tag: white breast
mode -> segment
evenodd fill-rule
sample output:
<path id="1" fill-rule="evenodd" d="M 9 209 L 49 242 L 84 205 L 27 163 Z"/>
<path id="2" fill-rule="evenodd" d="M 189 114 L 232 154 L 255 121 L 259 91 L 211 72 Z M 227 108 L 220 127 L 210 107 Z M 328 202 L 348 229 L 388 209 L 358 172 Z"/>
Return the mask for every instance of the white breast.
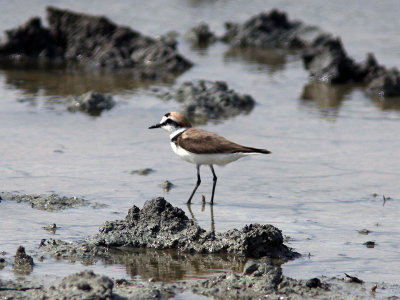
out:
<path id="1" fill-rule="evenodd" d="M 174 144 L 176 143 L 171 142 L 171 146 L 174 152 L 185 161 L 195 164 L 204 165 L 212 165 L 210 164 L 224 165 L 237 160 L 250 154 L 246 153 L 240 153 L 218 154 L 197 154 L 187 151 L 181 147 Z"/>

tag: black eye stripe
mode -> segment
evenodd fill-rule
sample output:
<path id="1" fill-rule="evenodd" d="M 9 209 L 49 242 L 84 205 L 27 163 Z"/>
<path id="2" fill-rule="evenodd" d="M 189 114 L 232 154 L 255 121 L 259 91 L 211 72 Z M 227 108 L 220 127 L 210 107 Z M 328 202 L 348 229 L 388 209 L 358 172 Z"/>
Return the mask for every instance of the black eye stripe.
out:
<path id="1" fill-rule="evenodd" d="M 178 126 L 178 123 L 171 119 L 168 119 L 161 124 L 163 126 L 168 124 L 173 125 L 176 127 Z"/>

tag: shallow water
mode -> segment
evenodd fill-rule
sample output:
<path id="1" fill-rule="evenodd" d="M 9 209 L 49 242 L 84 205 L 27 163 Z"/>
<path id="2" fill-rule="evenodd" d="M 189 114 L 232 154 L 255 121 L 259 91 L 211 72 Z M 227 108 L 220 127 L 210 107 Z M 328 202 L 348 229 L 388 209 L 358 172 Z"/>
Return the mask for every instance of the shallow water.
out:
<path id="1" fill-rule="evenodd" d="M 384 102 L 367 97 L 360 87 L 328 87 L 310 82 L 298 54 L 279 51 L 256 53 L 230 51 L 226 45 L 218 43 L 205 50 L 193 49 L 182 38 L 182 34 L 201 21 L 205 21 L 220 35 L 223 31 L 223 21 L 241 22 L 258 12 L 276 7 L 288 12 L 291 19 L 299 19 L 341 37 L 348 53 L 358 60 L 364 59 L 367 52 L 373 52 L 381 64 L 400 67 L 400 22 L 397 1 L 339 1 L 331 2 L 253 1 L 250 7 L 246 1 L 155 1 L 114 1 L 111 8 L 108 1 L 82 2 L 57 1 L 58 7 L 107 16 L 118 24 L 125 24 L 148 35 L 163 34 L 171 30 L 180 33 L 178 50 L 195 63 L 194 67 L 176 79 L 177 83 L 194 79 L 226 80 L 230 88 L 252 95 L 258 103 L 251 113 L 226 120 L 209 122 L 204 127 L 245 145 L 268 148 L 273 155 L 247 158 L 216 170 L 219 179 L 216 191 L 216 204 L 213 209 L 214 226 L 217 231 L 240 228 L 249 223 L 272 223 L 290 237 L 288 244 L 305 256 L 283 265 L 284 274 L 297 278 L 351 274 L 365 280 L 398 283 L 400 264 L 399 256 L 400 166 L 399 148 L 400 106 L 398 100 Z M 22 243 L 30 254 L 35 251 L 41 239 L 53 237 L 65 240 L 80 240 L 95 233 L 103 222 L 124 217 L 132 204 L 141 207 L 146 200 L 161 195 L 190 214 L 185 203 L 195 183 L 195 168 L 173 155 L 165 132 L 147 130 L 148 126 L 158 121 L 165 112 L 178 110 L 179 104 L 172 101 L 162 101 L 148 92 L 161 84 L 138 84 L 126 77 L 106 74 L 66 75 L 56 71 L 49 72 L 0 69 L 0 149 L 1 191 L 25 193 L 57 193 L 70 196 L 82 196 L 89 200 L 108 204 L 107 208 L 96 209 L 85 207 L 50 213 L 32 209 L 26 204 L 4 201 L 0 203 L 0 251 L 7 251 L 6 257 L 11 257 Z M 124 264 L 100 262 L 89 266 L 49 259 L 36 264 L 31 277 L 53 279 L 87 268 L 115 277 L 146 279 L 148 275 L 129 272 Z M 116 107 L 98 117 L 68 112 L 63 103 L 68 95 L 84 93 L 91 88 L 112 94 L 118 103 Z M 6 13 L 0 20 L 0 32 L 24 22 L 33 15 L 44 16 L 45 6 L 53 1 L 4 1 L 0 5 Z M 208 205 L 202 210 L 201 195 L 209 199 L 213 179 L 206 166 L 201 169 L 203 180 L 191 209 L 197 221 L 206 229 L 211 229 L 211 210 Z M 188 279 L 205 274 L 184 267 L 178 267 L 184 274 L 178 279 Z M 151 167 L 156 171 L 148 176 L 131 175 L 130 170 Z M 17 277 L 10 265 L 0 271 L 0 279 Z M 55 236 L 41 228 L 51 222 L 60 227 Z M 176 186 L 169 193 L 163 192 L 161 185 L 166 178 Z M 229 265 L 210 265 L 210 272 L 229 270 Z M 368 248 L 362 244 L 371 240 L 376 242 L 375 248 Z M 360 235 L 357 231 L 364 228 L 373 231 L 368 235 Z M 393 198 L 383 202 L 383 195 Z"/>

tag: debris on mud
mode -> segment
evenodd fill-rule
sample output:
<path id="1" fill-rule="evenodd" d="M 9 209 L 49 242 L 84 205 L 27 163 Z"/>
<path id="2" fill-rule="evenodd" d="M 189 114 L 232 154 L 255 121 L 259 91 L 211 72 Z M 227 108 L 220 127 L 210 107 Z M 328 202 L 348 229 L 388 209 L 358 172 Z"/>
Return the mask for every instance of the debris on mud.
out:
<path id="1" fill-rule="evenodd" d="M 362 235 L 367 235 L 372 232 L 373 231 L 371 231 L 367 229 L 360 229 L 362 230 L 358 230 L 358 233 Z"/>
<path id="2" fill-rule="evenodd" d="M 76 197 L 72 197 L 60 196 L 56 194 L 44 195 L 31 195 L 25 194 L 21 195 L 15 194 L 10 193 L 0 192 L 0 197 L 6 200 L 20 202 L 26 202 L 30 203 L 31 207 L 40 210 L 55 211 L 82 206 L 86 206 L 91 203 L 87 200 Z"/>
<path id="3" fill-rule="evenodd" d="M 368 248 L 374 248 L 376 244 L 374 241 L 368 241 L 362 244 Z"/>
<path id="4" fill-rule="evenodd" d="M 19 274 L 28 274 L 32 272 L 34 266 L 34 262 L 32 257 L 26 254 L 25 249 L 23 246 L 19 246 L 16 252 L 15 258 L 13 266 L 15 272 Z"/>
<path id="5" fill-rule="evenodd" d="M 159 94 L 160 97 L 166 100 L 174 99 L 181 104 L 179 111 L 189 119 L 197 123 L 204 123 L 210 119 L 217 119 L 235 116 L 242 113 L 247 113 L 251 111 L 255 105 L 255 101 L 250 95 L 244 94 L 240 94 L 229 88 L 226 82 L 220 81 L 198 80 L 199 81 L 185 82 L 169 91 Z"/>
<path id="6" fill-rule="evenodd" d="M 226 33 L 222 36 L 221 40 L 228 43 L 232 46 L 240 47 L 275 48 L 283 48 L 287 49 L 294 48 L 305 48 L 320 31 L 316 26 L 308 26 L 299 21 L 290 21 L 285 13 L 275 9 L 268 12 L 263 12 L 250 18 L 242 24 L 233 23 L 229 22 L 225 24 L 226 29 Z"/>
<path id="7" fill-rule="evenodd" d="M 150 174 L 154 172 L 155 171 L 151 168 L 145 168 L 141 169 L 133 170 L 129 173 L 133 175 L 135 174 L 145 176 Z"/>
<path id="8" fill-rule="evenodd" d="M 2 270 L 7 264 L 7 262 L 5 258 L 1 257 L 0 258 L 0 270 Z"/>
<path id="9" fill-rule="evenodd" d="M 94 91 L 90 91 L 80 96 L 70 96 L 68 99 L 68 103 L 67 107 L 69 111 L 75 112 L 76 111 L 82 111 L 91 115 L 96 116 L 100 115 L 103 110 L 109 110 L 114 107 L 115 103 L 111 95 L 105 95 L 101 93 Z"/>
<path id="10" fill-rule="evenodd" d="M 57 226 L 54 222 L 53 224 L 49 224 L 43 227 L 43 229 L 53 234 L 55 234 L 58 227 Z"/>
<path id="11" fill-rule="evenodd" d="M 358 278 L 354 276 L 351 276 L 345 273 L 345 275 L 348 279 L 349 277 L 349 282 L 354 283 L 356 283 L 363 284 L 364 282 L 365 281 L 361 280 Z"/>
<path id="12" fill-rule="evenodd" d="M 174 184 L 167 180 L 165 180 L 162 185 L 162 187 L 164 191 L 165 192 L 169 192 L 174 186 Z"/>
<path id="13" fill-rule="evenodd" d="M 163 41 L 145 36 L 127 27 L 116 25 L 104 16 L 94 16 L 51 7 L 47 7 L 47 20 L 50 28 L 44 28 L 39 18 L 34 18 L 18 28 L 6 31 L 7 38 L 5 42 L 0 45 L 0 61 L 6 62 L 10 64 L 20 65 L 26 63 L 46 63 L 51 66 L 56 62 L 60 62 L 80 66 L 86 69 L 105 69 L 110 70 L 125 69 L 133 72 L 133 77 L 140 79 L 160 79 L 181 73 L 191 67 L 192 63 L 179 54 L 176 49 Z"/>

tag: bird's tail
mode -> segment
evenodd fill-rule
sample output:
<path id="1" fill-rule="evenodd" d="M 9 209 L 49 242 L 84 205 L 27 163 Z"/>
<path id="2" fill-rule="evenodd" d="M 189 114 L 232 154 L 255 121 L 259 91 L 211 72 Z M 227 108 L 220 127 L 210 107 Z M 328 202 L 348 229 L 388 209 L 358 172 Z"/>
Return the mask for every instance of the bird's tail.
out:
<path id="1" fill-rule="evenodd" d="M 245 152 L 250 153 L 256 153 L 265 154 L 269 154 L 272 152 L 266 149 L 262 149 L 249 147 L 245 147 L 247 148 L 247 151 Z"/>

